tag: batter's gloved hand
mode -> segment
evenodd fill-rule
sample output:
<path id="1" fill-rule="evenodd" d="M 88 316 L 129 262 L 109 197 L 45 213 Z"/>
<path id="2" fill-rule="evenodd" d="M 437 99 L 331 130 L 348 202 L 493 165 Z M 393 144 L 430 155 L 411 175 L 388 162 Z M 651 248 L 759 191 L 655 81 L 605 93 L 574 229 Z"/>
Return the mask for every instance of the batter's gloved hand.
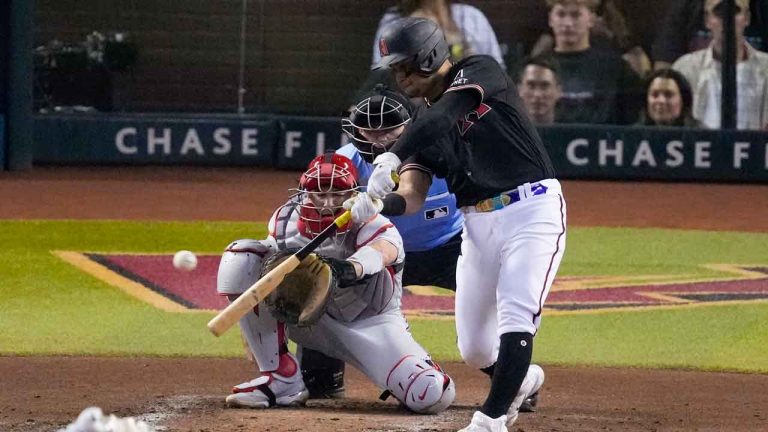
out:
<path id="1" fill-rule="evenodd" d="M 386 152 L 377 156 L 373 161 L 374 169 L 368 181 L 367 188 L 367 192 L 375 198 L 381 199 L 393 190 L 396 184 L 393 178 L 397 177 L 397 170 L 401 164 L 399 157 L 395 154 L 391 152 Z"/>
<path id="2" fill-rule="evenodd" d="M 343 204 L 344 208 L 350 211 L 352 216 L 353 221 L 360 223 L 365 223 L 380 213 L 383 207 L 383 202 L 379 199 L 373 199 L 369 193 L 364 192 L 346 200 Z"/>

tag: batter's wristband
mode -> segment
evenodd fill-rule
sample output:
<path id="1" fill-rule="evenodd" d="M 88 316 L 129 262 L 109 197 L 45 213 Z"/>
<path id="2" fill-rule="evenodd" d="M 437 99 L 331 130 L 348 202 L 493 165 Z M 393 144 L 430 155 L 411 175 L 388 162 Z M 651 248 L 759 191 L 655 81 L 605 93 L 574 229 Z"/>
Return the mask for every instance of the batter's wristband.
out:
<path id="1" fill-rule="evenodd" d="M 396 193 L 390 193 L 382 200 L 383 206 L 381 213 L 386 216 L 399 216 L 404 214 L 406 209 L 406 201 L 404 197 Z"/>

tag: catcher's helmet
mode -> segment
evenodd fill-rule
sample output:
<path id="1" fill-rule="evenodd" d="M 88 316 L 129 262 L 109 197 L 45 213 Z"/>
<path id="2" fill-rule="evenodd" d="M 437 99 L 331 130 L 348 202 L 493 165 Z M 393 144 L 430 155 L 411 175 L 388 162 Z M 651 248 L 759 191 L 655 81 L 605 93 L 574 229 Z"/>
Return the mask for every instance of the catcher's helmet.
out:
<path id="1" fill-rule="evenodd" d="M 334 219 L 344 213 L 343 201 L 351 196 L 358 188 L 358 172 L 353 162 L 348 158 L 342 155 L 333 153 L 327 153 L 313 159 L 299 181 L 299 192 L 305 194 L 300 203 L 299 216 L 299 230 L 312 238 L 317 235 L 333 223 Z M 338 233 L 344 233 L 349 226 L 339 228 Z"/>
<path id="2" fill-rule="evenodd" d="M 394 64 L 406 62 L 416 71 L 423 74 L 430 75 L 437 71 L 450 54 L 450 50 L 443 33 L 438 24 L 429 19 L 408 17 L 400 19 L 388 25 L 383 31 L 378 43 L 381 59 L 375 68 L 387 68 Z"/>
<path id="3" fill-rule="evenodd" d="M 348 118 L 342 119 L 342 129 L 349 136 L 361 155 L 367 162 L 372 163 L 376 156 L 389 150 L 402 133 L 401 126 L 405 126 L 411 119 L 410 110 L 410 103 L 407 98 L 399 93 L 392 91 L 381 85 L 377 85 L 368 95 L 355 105 Z"/>

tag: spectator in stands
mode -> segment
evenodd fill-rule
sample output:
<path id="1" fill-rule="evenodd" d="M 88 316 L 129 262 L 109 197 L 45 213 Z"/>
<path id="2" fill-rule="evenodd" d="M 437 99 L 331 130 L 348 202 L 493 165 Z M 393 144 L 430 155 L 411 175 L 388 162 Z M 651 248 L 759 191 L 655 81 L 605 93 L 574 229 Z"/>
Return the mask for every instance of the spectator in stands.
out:
<path id="1" fill-rule="evenodd" d="M 664 22 L 660 27 L 652 46 L 651 51 L 655 69 L 661 69 L 671 67 L 672 63 L 686 53 L 706 48 L 711 41 L 711 33 L 705 25 L 705 0 L 673 0 L 664 16 Z M 755 48 L 762 51 L 768 51 L 768 3 L 764 0 L 751 0 L 751 17 L 749 26 L 745 29 L 745 39 Z"/>
<path id="2" fill-rule="evenodd" d="M 595 13 L 594 24 L 590 30 L 590 46 L 614 52 L 620 55 L 640 77 L 647 76 L 651 70 L 651 61 L 636 36 L 631 30 L 623 13 L 613 0 L 599 0 Z M 530 55 L 534 57 L 551 52 L 554 48 L 554 37 L 548 33 L 539 37 L 531 51 Z"/>
<path id="3" fill-rule="evenodd" d="M 502 67 L 506 68 L 496 35 L 487 18 L 480 10 L 473 6 L 460 3 L 454 3 L 448 0 L 399 0 L 396 6 L 388 8 L 380 20 L 374 41 L 372 65 L 376 65 L 379 61 L 380 57 L 378 45 L 382 30 L 390 23 L 402 17 L 410 16 L 428 18 L 438 23 L 445 35 L 451 49 L 451 57 L 455 62 L 469 55 L 485 54 L 493 57 Z"/>
<path id="4" fill-rule="evenodd" d="M 693 117 L 705 127 L 715 129 L 721 127 L 721 62 L 723 43 L 723 0 L 705 0 L 705 24 L 712 34 L 712 41 L 707 48 L 684 55 L 673 64 L 673 68 L 683 74 L 689 82 L 693 91 Z M 753 48 L 744 38 L 744 31 L 750 20 L 749 0 L 734 0 L 737 8 L 735 19 L 735 29 L 737 45 L 737 69 L 736 73 L 737 99 L 737 129 L 768 129 L 768 55 Z"/>
<path id="5" fill-rule="evenodd" d="M 518 87 L 519 93 L 529 115 L 534 122 L 539 125 L 551 124 L 555 122 L 556 105 L 562 94 L 562 91 L 558 76 L 559 67 L 554 59 L 550 57 L 532 57 L 525 61 L 518 77 Z"/>
<path id="6" fill-rule="evenodd" d="M 674 126 L 697 127 L 697 122 L 692 118 L 691 110 L 693 97 L 690 85 L 682 74 L 672 69 L 663 69 L 653 73 L 649 78 L 646 90 L 646 107 L 642 114 L 640 124 L 651 126 Z"/>
<path id="7" fill-rule="evenodd" d="M 553 56 L 560 64 L 560 80 L 563 92 L 558 108 L 557 115 L 558 122 L 571 123 L 625 124 L 636 123 L 642 103 L 642 81 L 621 56 L 614 52 L 593 48 L 590 44 L 590 30 L 593 26 L 598 0 L 546 0 L 549 10 L 549 23 L 555 38 L 555 43 Z"/>

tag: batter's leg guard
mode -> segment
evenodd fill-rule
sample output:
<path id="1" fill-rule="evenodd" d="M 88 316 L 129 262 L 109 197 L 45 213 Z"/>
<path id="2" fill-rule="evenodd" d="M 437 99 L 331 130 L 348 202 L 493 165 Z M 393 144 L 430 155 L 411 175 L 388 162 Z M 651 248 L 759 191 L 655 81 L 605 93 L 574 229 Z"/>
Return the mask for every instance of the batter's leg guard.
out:
<path id="1" fill-rule="evenodd" d="M 309 392 L 310 399 L 336 399 L 343 398 L 345 394 L 344 381 L 345 362 L 328 356 L 318 351 L 303 347 L 299 347 L 301 367 L 301 370 L 305 384 Z"/>

